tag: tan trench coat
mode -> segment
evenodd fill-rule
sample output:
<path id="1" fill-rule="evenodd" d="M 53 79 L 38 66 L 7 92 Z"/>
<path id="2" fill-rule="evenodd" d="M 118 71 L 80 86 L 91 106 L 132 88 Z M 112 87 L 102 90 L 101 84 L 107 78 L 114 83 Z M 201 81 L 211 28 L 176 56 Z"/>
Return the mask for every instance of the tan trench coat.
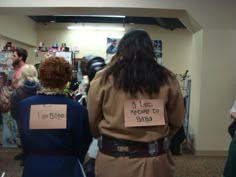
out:
<path id="1" fill-rule="evenodd" d="M 172 135 L 182 126 L 184 117 L 184 108 L 183 99 L 177 79 L 175 77 L 170 79 L 169 85 L 161 86 L 159 94 L 154 95 L 151 97 L 146 94 L 137 94 L 136 98 L 132 97 L 128 94 L 115 88 L 113 82 L 112 77 L 109 78 L 109 82 L 102 85 L 100 84 L 102 72 L 101 70 L 95 77 L 91 83 L 88 96 L 88 106 L 90 129 L 94 137 L 99 137 L 101 134 L 108 135 L 115 138 L 144 142 L 150 142 L 162 137 Z M 96 159 L 96 176 L 99 177 L 175 177 L 174 164 L 170 152 L 156 157 L 141 158 L 115 157 L 104 155 L 103 153 L 99 152 Z M 163 99 L 165 104 L 164 115 L 166 124 L 161 126 L 141 127 L 136 127 L 128 128 L 124 126 L 124 101 L 131 99 Z"/>

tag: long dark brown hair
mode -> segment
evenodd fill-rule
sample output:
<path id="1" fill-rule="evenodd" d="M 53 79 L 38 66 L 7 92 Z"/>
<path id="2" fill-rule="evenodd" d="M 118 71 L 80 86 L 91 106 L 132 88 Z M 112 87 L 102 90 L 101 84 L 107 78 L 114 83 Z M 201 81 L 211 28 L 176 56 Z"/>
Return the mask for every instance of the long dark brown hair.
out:
<path id="1" fill-rule="evenodd" d="M 113 57 L 110 66 L 105 70 L 104 74 L 103 81 L 107 82 L 109 80 L 109 76 L 113 76 L 114 83 L 115 87 L 116 87 L 132 94 L 132 95 L 138 92 L 144 93 L 143 92 L 150 94 L 155 93 L 159 93 L 160 87 L 164 84 L 168 82 L 168 77 L 170 76 L 170 72 L 168 70 L 157 63 L 152 42 L 149 36 L 145 30 L 138 29 L 127 32 L 120 41 L 118 47 L 117 53 Z"/>

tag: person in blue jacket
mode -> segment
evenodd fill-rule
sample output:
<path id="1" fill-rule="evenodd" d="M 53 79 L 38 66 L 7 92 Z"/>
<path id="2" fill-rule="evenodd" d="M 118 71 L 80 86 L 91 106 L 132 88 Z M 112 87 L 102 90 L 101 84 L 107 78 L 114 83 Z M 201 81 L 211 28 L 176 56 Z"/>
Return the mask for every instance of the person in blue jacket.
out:
<path id="1" fill-rule="evenodd" d="M 71 79 L 72 71 L 72 66 L 62 57 L 51 57 L 44 60 L 39 67 L 39 78 L 42 88 L 35 96 L 29 97 L 19 102 L 18 109 L 19 130 L 21 135 L 22 146 L 25 154 L 24 164 L 23 177 L 83 177 L 84 175 L 82 164 L 87 151 L 92 139 L 89 130 L 87 110 L 81 106 L 78 102 L 68 98 L 62 93 L 67 83 Z"/>

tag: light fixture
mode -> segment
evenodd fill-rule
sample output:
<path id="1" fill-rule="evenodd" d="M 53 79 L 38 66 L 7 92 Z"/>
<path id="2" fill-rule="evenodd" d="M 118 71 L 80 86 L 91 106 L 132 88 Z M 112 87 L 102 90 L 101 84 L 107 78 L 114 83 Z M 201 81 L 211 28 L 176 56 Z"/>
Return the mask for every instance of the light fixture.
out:
<path id="1" fill-rule="evenodd" d="M 57 15 L 60 16 L 64 17 L 62 16 L 66 17 L 68 16 L 71 17 L 69 16 L 82 17 L 98 17 L 113 18 L 124 18 L 127 16 L 119 15 Z"/>
<path id="2" fill-rule="evenodd" d="M 99 17 L 112 18 L 124 18 L 127 16 L 117 15 L 87 15 L 85 16 L 94 17 Z"/>
<path id="3" fill-rule="evenodd" d="M 97 26 L 68 26 L 67 28 L 71 30 L 93 30 L 108 31 L 125 31 L 125 28 L 123 27 L 113 27 Z"/>

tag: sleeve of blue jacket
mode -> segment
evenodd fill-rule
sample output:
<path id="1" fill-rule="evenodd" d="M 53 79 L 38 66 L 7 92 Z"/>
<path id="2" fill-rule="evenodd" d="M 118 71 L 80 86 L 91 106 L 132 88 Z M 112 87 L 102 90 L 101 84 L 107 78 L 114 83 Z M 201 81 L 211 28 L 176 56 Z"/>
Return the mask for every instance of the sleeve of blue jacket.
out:
<path id="1" fill-rule="evenodd" d="M 78 125 L 80 126 L 76 128 L 74 133 L 76 136 L 77 142 L 75 139 L 76 145 L 76 146 L 79 158 L 82 164 L 84 161 L 84 159 L 88 149 L 92 140 L 92 137 L 90 133 L 88 119 L 88 114 L 87 110 L 83 108 L 81 111 L 80 116 L 82 119 L 82 124 Z M 77 128 L 79 128 L 80 131 L 79 132 Z"/>

